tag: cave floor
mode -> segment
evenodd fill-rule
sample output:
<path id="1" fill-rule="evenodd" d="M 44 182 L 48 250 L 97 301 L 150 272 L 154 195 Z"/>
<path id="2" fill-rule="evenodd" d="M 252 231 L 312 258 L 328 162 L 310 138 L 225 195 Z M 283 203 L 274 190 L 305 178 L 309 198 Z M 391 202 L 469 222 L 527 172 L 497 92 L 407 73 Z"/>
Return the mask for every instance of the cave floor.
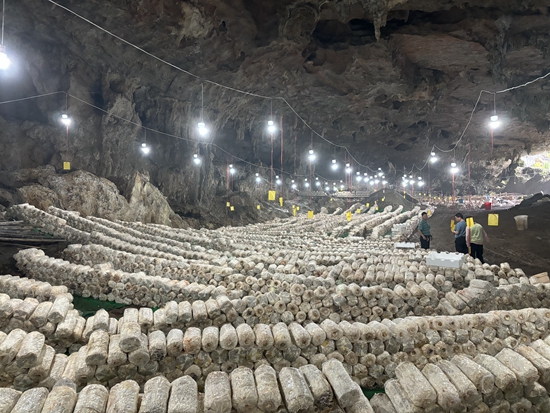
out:
<path id="1" fill-rule="evenodd" d="M 481 210 L 469 211 L 459 210 L 465 217 L 470 215 L 484 227 L 490 239 L 489 243 L 485 245 L 484 258 L 489 264 L 507 262 L 514 268 L 522 268 L 527 276 L 550 270 L 550 202 L 542 205 L 519 209 L 515 207 L 508 210 L 488 211 Z M 454 237 L 450 230 L 450 222 L 457 210 L 453 209 L 438 207 L 430 221 L 433 238 L 431 248 L 440 251 L 454 251 Z M 528 229 L 523 231 L 517 230 L 514 218 L 517 215 L 528 215 Z M 499 217 L 499 226 L 490 228 L 487 224 L 489 213 L 497 213 Z"/>

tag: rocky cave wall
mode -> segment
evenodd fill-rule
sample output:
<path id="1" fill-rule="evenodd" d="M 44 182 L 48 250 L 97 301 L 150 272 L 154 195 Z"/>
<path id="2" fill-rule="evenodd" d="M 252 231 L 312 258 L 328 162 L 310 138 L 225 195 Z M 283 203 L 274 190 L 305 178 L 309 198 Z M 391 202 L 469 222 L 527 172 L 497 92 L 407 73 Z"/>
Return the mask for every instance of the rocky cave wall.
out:
<path id="1" fill-rule="evenodd" d="M 417 1 L 383 0 L 306 2 L 243 0 L 221 1 L 118 0 L 77 2 L 65 0 L 59 2 L 148 51 L 184 69 L 217 82 L 265 96 L 284 96 L 315 129 L 332 141 L 347 146 L 357 159 L 372 168 L 383 167 L 391 181 L 414 164 L 423 165 L 433 145 L 448 152 L 438 152 L 442 161 L 430 169 L 435 187 L 448 192 L 448 164 L 453 160 L 462 165 L 470 151 L 472 190 L 482 193 L 519 160 L 519 155 L 548 145 L 549 81 L 496 96 L 496 105 L 504 126 L 495 132 L 493 154 L 487 120 L 493 112 L 493 97 L 483 95 L 465 137 L 459 138 L 481 89 L 498 90 L 544 75 L 550 66 L 550 9 L 545 1 Z M 204 117 L 212 131 L 209 140 L 219 146 L 215 148 L 200 140 L 194 127 L 200 118 L 201 81 L 163 64 L 118 41 L 47 1 L 28 0 L 8 1 L 6 17 L 6 45 L 14 63 L 9 71 L 0 74 L 0 101 L 64 90 L 79 99 L 68 98 L 68 110 L 74 120 L 68 138 L 57 120 L 67 102 L 63 94 L 0 106 L 0 169 L 9 172 L 49 165 L 60 171 L 63 160 L 69 159 L 74 169 L 87 171 L 114 182 L 127 201 L 131 201 L 133 177 L 137 171 L 148 177 L 176 212 L 188 217 L 223 216 L 226 196 L 233 193 L 237 202 L 253 204 L 255 197 L 265 195 L 251 191 L 257 169 L 238 159 L 269 166 L 271 145 L 264 128 L 273 104 L 274 119 L 282 123 L 285 148 L 283 170 L 307 173 L 306 153 L 311 143 L 321 157 L 315 171 L 330 179 L 334 175 L 325 165 L 334 157 L 344 160 L 344 153 L 313 135 L 280 100 L 265 100 L 204 84 Z M 225 179 L 228 162 L 236 164 L 239 171 L 228 192 Z M 138 145 L 146 138 L 153 152 L 143 157 Z M 458 191 L 466 191 L 467 184 L 464 172 L 458 179 Z M 204 157 L 200 169 L 191 162 L 194 152 Z M 145 138 L 142 126 L 181 138 L 150 132 Z M 5 191 L 13 191 L 8 179 L 1 180 Z M 280 151 L 277 136 L 274 153 Z M 275 168 L 281 166 L 276 155 Z M 9 203 L 7 195 L 0 202 Z"/>

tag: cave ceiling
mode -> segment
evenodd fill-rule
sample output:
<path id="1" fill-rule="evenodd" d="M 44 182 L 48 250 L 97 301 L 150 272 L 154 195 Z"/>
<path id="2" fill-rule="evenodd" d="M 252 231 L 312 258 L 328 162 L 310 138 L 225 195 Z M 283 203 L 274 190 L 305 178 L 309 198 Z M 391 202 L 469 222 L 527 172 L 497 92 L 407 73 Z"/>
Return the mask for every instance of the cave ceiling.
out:
<path id="1" fill-rule="evenodd" d="M 482 89 L 493 91 L 527 82 L 550 71 L 550 9 L 546 0 L 431 1 L 371 0 L 358 1 L 218 0 L 177 1 L 171 0 L 59 0 L 59 3 L 166 61 L 206 79 L 259 95 L 284 97 L 315 130 L 334 143 L 347 146 L 358 161 L 374 168 L 392 166 L 399 171 L 424 162 L 434 144 L 449 153 L 441 156 L 463 161 L 471 144 L 471 158 L 482 166 L 491 156 L 490 132 L 486 122 L 493 113 L 493 95 L 483 94 L 465 137 L 456 146 Z M 2 75 L 1 100 L 63 90 L 133 122 L 189 139 L 196 139 L 195 125 L 200 115 L 201 79 L 188 76 L 128 46 L 45 0 L 7 0 L 6 45 L 14 57 L 14 73 Z M 292 163 L 294 135 L 300 154 L 312 144 L 327 161 L 334 157 L 344 158 L 344 153 L 313 135 L 280 100 L 261 99 L 205 83 L 204 90 L 204 117 L 214 131 L 210 138 L 226 150 L 253 163 L 268 164 L 270 148 L 264 128 L 272 107 L 275 118 L 284 117 L 286 170 Z M 70 111 L 76 118 L 74 156 L 80 156 L 82 167 L 108 177 L 122 177 L 143 166 L 139 158 L 129 154 L 142 132 L 70 99 Z M 549 80 L 545 79 L 528 87 L 496 95 L 496 109 L 504 125 L 494 135 L 494 154 L 501 159 L 512 159 L 549 144 Z M 55 117 L 64 107 L 64 96 L 52 97 L 0 108 L 2 128 L 14 139 L 32 136 L 33 147 L 50 139 L 53 146 L 34 151 L 21 166 L 52 162 L 63 149 L 63 139 L 54 131 Z M 183 152 L 196 150 L 191 144 L 154 135 L 150 139 L 168 149 L 162 159 L 149 165 L 158 180 L 168 179 Z M 217 161 L 224 164 L 229 156 L 218 152 Z M 330 173 L 319 164 L 319 173 Z"/>

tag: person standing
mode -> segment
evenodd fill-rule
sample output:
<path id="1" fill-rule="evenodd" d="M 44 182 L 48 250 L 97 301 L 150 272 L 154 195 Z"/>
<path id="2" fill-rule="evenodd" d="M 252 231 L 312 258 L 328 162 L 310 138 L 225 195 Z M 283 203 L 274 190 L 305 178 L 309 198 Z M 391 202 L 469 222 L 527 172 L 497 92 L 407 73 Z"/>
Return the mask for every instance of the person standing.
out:
<path id="1" fill-rule="evenodd" d="M 418 232 L 420 236 L 420 240 L 421 248 L 426 249 L 430 249 L 430 242 L 432 238 L 430 225 L 428 221 L 428 215 L 425 211 L 421 215 L 422 219 L 418 226 Z"/>
<path id="2" fill-rule="evenodd" d="M 470 248 L 470 254 L 474 259 L 477 258 L 484 264 L 483 253 L 483 246 L 484 242 L 489 242 L 488 236 L 481 224 L 475 223 L 474 225 L 466 229 L 466 243 L 468 248 Z"/>
<path id="3" fill-rule="evenodd" d="M 457 213 L 455 216 L 455 222 L 456 222 L 454 231 L 455 237 L 455 248 L 457 252 L 461 253 L 468 254 L 468 248 L 466 242 L 466 230 L 467 226 L 462 213 Z"/>

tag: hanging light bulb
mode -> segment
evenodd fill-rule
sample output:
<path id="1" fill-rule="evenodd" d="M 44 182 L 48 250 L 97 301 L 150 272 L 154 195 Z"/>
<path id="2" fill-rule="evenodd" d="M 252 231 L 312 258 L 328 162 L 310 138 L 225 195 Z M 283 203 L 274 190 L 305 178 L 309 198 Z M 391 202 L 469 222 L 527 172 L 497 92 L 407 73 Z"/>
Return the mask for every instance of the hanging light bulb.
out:
<path id="1" fill-rule="evenodd" d="M 311 162 L 315 160 L 315 155 L 313 150 L 311 149 L 310 148 L 308 158 L 310 162 Z"/>
<path id="2" fill-rule="evenodd" d="M 325 191 L 329 191 L 330 189 L 329 185 L 328 187 L 327 185 L 325 188 Z"/>
<path id="3" fill-rule="evenodd" d="M 7 55 L 5 51 L 5 47 L 2 43 L 2 45 L 0 45 L 0 68 L 1 70 L 5 70 L 9 68 L 11 64 L 11 62 Z"/>
<path id="4" fill-rule="evenodd" d="M 453 173 L 453 175 L 459 172 L 459 168 L 458 168 L 456 163 L 454 162 L 451 163 L 451 167 L 450 171 L 452 175 Z"/>
<path id="5" fill-rule="evenodd" d="M 349 163 L 346 164 L 346 170 L 345 168 L 346 173 L 351 173 L 352 171 L 352 169 Z"/>
<path id="6" fill-rule="evenodd" d="M 496 115 L 494 115 L 490 117 L 490 121 L 489 125 L 491 129 L 495 129 L 499 127 L 500 125 L 499 117 Z"/>
<path id="7" fill-rule="evenodd" d="M 321 182 L 317 181 L 316 180 L 315 184 L 318 188 L 321 184 Z"/>
<path id="8" fill-rule="evenodd" d="M 309 182 L 306 182 L 305 185 L 306 188 L 309 188 L 310 185 Z"/>
<path id="9" fill-rule="evenodd" d="M 201 160 L 197 154 L 194 154 L 193 157 L 193 161 L 195 165 L 199 165 L 201 164 Z"/>
<path id="10" fill-rule="evenodd" d="M 387 181 L 384 180 L 382 183 L 384 186 L 387 185 Z"/>
<path id="11" fill-rule="evenodd" d="M 279 179 L 277 179 L 276 182 L 277 185 L 281 185 L 281 180 Z"/>
<path id="12" fill-rule="evenodd" d="M 362 177 L 361 176 L 357 176 L 356 178 L 357 182 L 361 182 L 362 181 Z"/>
<path id="13" fill-rule="evenodd" d="M 407 187 L 407 182 L 405 181 L 403 181 L 402 186 L 403 188 Z"/>
<path id="14" fill-rule="evenodd" d="M 419 181 L 418 183 L 419 187 L 421 187 L 425 184 L 424 183 L 423 181 Z"/>
<path id="15" fill-rule="evenodd" d="M 292 189 L 296 189 L 297 187 L 297 186 L 294 182 L 291 186 Z"/>
<path id="16" fill-rule="evenodd" d="M 198 123 L 197 128 L 198 126 L 198 131 L 201 137 L 206 137 L 208 134 L 208 130 L 206 127 L 205 123 L 201 121 L 201 122 Z"/>
<path id="17" fill-rule="evenodd" d="M 434 163 L 438 161 L 438 159 L 435 153 L 436 152 L 431 152 L 430 157 L 430 163 Z"/>
<path id="18" fill-rule="evenodd" d="M 262 179 L 261 177 L 256 177 L 256 183 L 261 183 Z"/>
<path id="19" fill-rule="evenodd" d="M 234 168 L 233 164 L 230 164 L 229 167 L 229 171 L 231 175 L 234 175 L 236 173 L 236 169 Z"/>
<path id="20" fill-rule="evenodd" d="M 146 143 L 142 143 L 141 146 L 141 151 L 146 155 L 150 153 L 150 148 Z"/>
<path id="21" fill-rule="evenodd" d="M 273 121 L 274 120 L 269 120 L 267 129 L 270 134 L 272 134 L 276 132 L 276 127 Z"/>
<path id="22" fill-rule="evenodd" d="M 337 162 L 336 159 L 334 159 L 332 160 L 332 164 L 331 166 L 332 170 L 337 170 L 338 168 L 339 167 Z"/>
<path id="23" fill-rule="evenodd" d="M 68 127 L 71 123 L 72 121 L 70 117 L 65 113 L 64 112 L 61 116 L 61 123 Z"/>

